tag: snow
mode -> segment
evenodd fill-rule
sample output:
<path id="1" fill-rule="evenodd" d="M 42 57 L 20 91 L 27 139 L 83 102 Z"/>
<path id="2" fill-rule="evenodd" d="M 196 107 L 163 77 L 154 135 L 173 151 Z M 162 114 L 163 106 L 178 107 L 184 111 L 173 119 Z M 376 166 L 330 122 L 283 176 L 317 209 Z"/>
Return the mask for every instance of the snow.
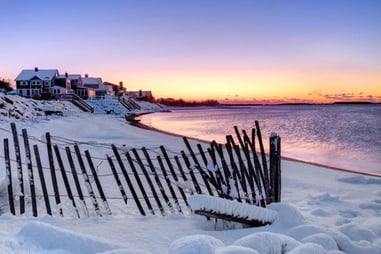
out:
<path id="1" fill-rule="evenodd" d="M 261 207 L 224 199 L 212 196 L 195 194 L 189 197 L 188 201 L 191 206 L 193 210 L 200 210 L 209 211 L 221 214 L 225 214 L 230 215 L 234 217 L 238 217 L 245 218 L 249 220 L 257 220 L 263 222 L 273 222 L 277 217 L 277 213 L 270 209 L 266 209 Z"/>
<path id="2" fill-rule="evenodd" d="M 0 253 L 19 253 L 23 254 L 44 253 L 60 254 L 73 253 L 129 254 L 166 253 L 174 254 L 185 253 L 217 253 L 221 254 L 248 253 L 331 253 L 376 254 L 381 252 L 381 178 L 340 171 L 336 171 L 314 165 L 291 161 L 282 160 L 282 202 L 270 204 L 266 209 L 265 216 L 271 214 L 272 224 L 255 228 L 249 228 L 237 224 L 211 220 L 191 213 L 179 214 L 141 216 L 138 211 L 127 209 L 121 204 L 112 214 L 98 217 L 92 212 L 89 217 L 68 216 L 63 217 L 42 215 L 36 219 L 29 214 L 12 216 L 6 208 L 6 170 L 0 170 Z M 178 151 L 184 148 L 183 141 L 178 137 L 130 126 L 119 114 L 112 115 L 83 113 L 70 104 L 59 102 L 47 102 L 27 100 L 17 96 L 4 96 L 0 95 L 0 136 L 11 140 L 10 123 L 15 122 L 19 130 L 26 128 L 30 137 L 41 142 L 47 132 L 64 144 L 71 144 L 75 142 L 87 147 L 95 156 L 105 157 L 105 147 L 111 144 L 127 149 L 132 147 L 156 149 L 163 144 L 171 151 Z M 64 116 L 43 116 L 43 105 L 62 111 Z M 195 195 L 193 205 L 203 208 L 210 197 L 202 197 Z M 213 200 L 218 210 L 223 211 L 233 208 Z M 236 211 L 252 213 L 258 216 L 257 207 L 245 208 Z M 145 104 L 146 111 L 155 111 L 156 106 Z M 2 145 L 0 151 L 0 160 L 4 168 Z M 54 205 L 53 210 L 60 209 Z"/>
<path id="3" fill-rule="evenodd" d="M 17 76 L 15 80 L 18 81 L 22 81 L 29 80 L 36 76 L 37 77 L 41 80 L 52 80 L 55 75 L 58 74 L 58 70 L 56 69 L 42 69 L 37 71 L 33 69 L 34 70 L 22 70 L 20 74 Z"/>

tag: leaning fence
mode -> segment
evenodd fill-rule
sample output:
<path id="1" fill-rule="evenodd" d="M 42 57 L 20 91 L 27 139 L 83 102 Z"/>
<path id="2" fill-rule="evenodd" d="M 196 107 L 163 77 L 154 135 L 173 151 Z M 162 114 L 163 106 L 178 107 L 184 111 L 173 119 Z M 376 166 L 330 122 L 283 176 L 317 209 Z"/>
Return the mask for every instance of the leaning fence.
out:
<path id="1" fill-rule="evenodd" d="M 103 216 L 121 212 L 158 215 L 166 215 L 172 213 L 187 213 L 192 212 L 187 200 L 192 194 L 204 194 L 264 207 L 271 202 L 281 202 L 281 192 L 280 136 L 274 134 L 270 135 L 269 154 L 265 153 L 262 137 L 258 122 L 255 120 L 255 127 L 249 133 L 234 126 L 235 135 L 227 135 L 225 144 L 220 144 L 214 141 L 209 143 L 199 143 L 184 137 L 184 150 L 174 152 L 162 146 L 155 148 L 133 148 L 119 147 L 113 144 L 106 146 L 107 151 L 103 157 L 93 156 L 87 148 L 79 143 L 63 144 L 46 132 L 42 140 L 29 137 L 26 129 L 22 129 L 19 135 L 15 123 L 11 123 L 12 139 L 3 138 L 3 156 L 0 156 L 1 163 L 0 168 L 4 167 L 5 174 L 0 200 L 0 214 L 9 212 L 14 215 L 28 215 L 37 217 L 43 215 L 74 217 Z"/>

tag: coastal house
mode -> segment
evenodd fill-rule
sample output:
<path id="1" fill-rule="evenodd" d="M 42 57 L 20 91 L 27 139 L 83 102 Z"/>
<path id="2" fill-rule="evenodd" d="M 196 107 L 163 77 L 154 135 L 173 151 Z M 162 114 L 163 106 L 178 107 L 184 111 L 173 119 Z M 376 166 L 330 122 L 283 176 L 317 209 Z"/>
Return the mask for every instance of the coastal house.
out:
<path id="1" fill-rule="evenodd" d="M 116 96 L 124 95 L 126 92 L 126 88 L 123 87 L 123 82 L 119 82 L 119 85 L 113 83 L 107 82 L 103 82 L 103 85 L 106 86 L 110 87 L 112 90 L 112 95 L 118 95 Z"/>
<path id="2" fill-rule="evenodd" d="M 20 74 L 15 78 L 16 84 L 16 88 L 19 96 L 30 97 L 42 96 L 48 94 L 53 94 L 52 87 L 54 87 L 56 79 L 59 75 L 58 69 L 40 69 L 36 67 L 35 69 L 22 70 Z"/>
<path id="3" fill-rule="evenodd" d="M 36 68 L 29 70 L 22 70 L 20 74 L 16 78 L 16 91 L 18 95 L 26 97 L 36 97 L 57 98 L 61 95 L 66 94 L 74 94 L 84 99 L 99 97 L 103 97 L 107 95 L 113 96 L 118 95 L 120 90 L 125 92 L 122 82 L 118 85 L 107 82 L 103 82 L 101 77 L 89 77 L 86 73 L 84 78 L 79 74 L 72 74 L 66 73 L 60 75 L 57 69 L 40 69 L 36 67 Z"/>
<path id="4" fill-rule="evenodd" d="M 102 96 L 104 89 L 103 90 L 103 85 L 102 78 L 98 77 L 89 77 L 86 73 L 84 78 L 82 78 L 82 83 L 83 87 L 88 89 L 88 97 Z"/>
<path id="5" fill-rule="evenodd" d="M 56 85 L 64 89 L 62 93 L 73 93 L 85 99 L 88 97 L 88 89 L 83 86 L 82 76 L 79 74 L 68 74 L 67 72 L 63 75 L 59 75 L 56 79 Z"/>
<path id="6" fill-rule="evenodd" d="M 146 100 L 150 100 L 154 98 L 153 97 L 152 91 L 146 91 L 140 90 L 138 91 L 128 91 L 127 94 L 130 97 L 136 99 Z"/>

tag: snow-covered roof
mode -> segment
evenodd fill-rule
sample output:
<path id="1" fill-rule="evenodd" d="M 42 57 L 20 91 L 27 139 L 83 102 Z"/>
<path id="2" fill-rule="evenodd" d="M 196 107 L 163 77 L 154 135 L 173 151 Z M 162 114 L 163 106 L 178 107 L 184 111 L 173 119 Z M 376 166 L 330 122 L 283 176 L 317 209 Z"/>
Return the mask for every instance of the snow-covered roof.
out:
<path id="1" fill-rule="evenodd" d="M 93 77 L 84 77 L 86 78 L 82 78 L 82 82 L 84 85 L 87 84 L 93 84 L 100 85 L 102 84 L 102 80 L 101 78 Z"/>
<path id="2" fill-rule="evenodd" d="M 68 79 L 73 80 L 77 80 L 81 79 L 81 75 L 79 74 L 68 74 L 67 76 Z M 61 74 L 60 76 L 59 74 L 57 78 L 64 79 L 62 78 L 66 78 L 66 75 L 65 74 Z"/>
<path id="3" fill-rule="evenodd" d="M 32 78 L 36 77 L 40 79 L 41 80 L 52 80 L 55 76 L 59 74 L 57 69 L 35 69 L 31 70 L 22 70 L 20 74 L 16 77 L 15 81 L 31 80 Z"/>

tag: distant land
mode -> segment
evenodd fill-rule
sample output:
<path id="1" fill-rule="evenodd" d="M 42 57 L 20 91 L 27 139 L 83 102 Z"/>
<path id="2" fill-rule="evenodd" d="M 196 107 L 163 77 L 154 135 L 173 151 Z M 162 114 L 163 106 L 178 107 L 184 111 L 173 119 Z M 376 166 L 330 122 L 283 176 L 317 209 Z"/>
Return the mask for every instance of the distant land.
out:
<path id="1" fill-rule="evenodd" d="M 211 99 L 202 101 L 188 101 L 180 99 L 175 99 L 169 98 L 171 99 L 158 99 L 156 102 L 169 106 L 187 107 L 206 106 L 255 106 L 278 105 L 282 106 L 282 105 L 286 106 L 293 105 L 376 105 L 381 103 L 377 103 L 365 101 L 340 101 L 325 103 L 286 103 L 247 103 L 249 102 L 241 103 L 221 103 L 216 100 Z"/>

